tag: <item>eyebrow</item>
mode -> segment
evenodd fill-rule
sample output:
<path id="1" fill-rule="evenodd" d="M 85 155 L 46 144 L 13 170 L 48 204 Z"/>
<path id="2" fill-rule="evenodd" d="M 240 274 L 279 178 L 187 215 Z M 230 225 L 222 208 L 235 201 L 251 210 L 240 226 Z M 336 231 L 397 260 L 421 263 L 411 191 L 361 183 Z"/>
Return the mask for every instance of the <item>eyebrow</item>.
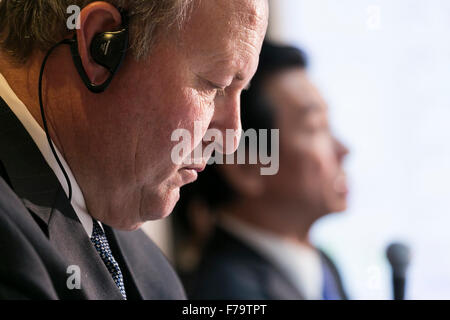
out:
<path id="1" fill-rule="evenodd" d="M 207 79 L 207 78 L 199 74 L 196 75 L 204 81 L 205 81 L 211 86 L 217 89 L 221 89 L 222 90 L 226 89 L 227 86 L 223 86 L 216 83 Z M 240 74 L 242 73 L 237 73 L 234 78 L 234 79 L 239 81 L 243 81 L 246 79 Z M 250 89 L 251 84 L 251 80 L 249 80 L 249 81 L 243 89 L 243 90 L 247 91 L 246 90 Z"/>
<path id="2" fill-rule="evenodd" d="M 203 79 L 206 81 L 213 87 L 217 89 L 219 89 L 223 90 L 227 87 L 226 86 L 224 87 L 218 84 L 206 79 Z"/>
<path id="3" fill-rule="evenodd" d="M 241 73 L 237 73 L 234 78 L 236 80 L 240 81 L 244 81 L 245 79 L 242 75 Z M 249 80 L 249 81 L 245 86 L 243 89 L 245 91 L 249 90 L 251 85 L 251 80 Z"/>
<path id="4" fill-rule="evenodd" d="M 327 109 L 327 108 L 322 106 L 319 104 L 309 104 L 306 106 L 301 108 L 298 113 L 302 116 L 303 116 L 316 113 L 322 111 L 326 111 Z"/>
<path id="5" fill-rule="evenodd" d="M 239 81 L 243 81 L 244 79 L 244 78 L 241 73 L 237 73 L 235 76 L 235 79 Z"/>

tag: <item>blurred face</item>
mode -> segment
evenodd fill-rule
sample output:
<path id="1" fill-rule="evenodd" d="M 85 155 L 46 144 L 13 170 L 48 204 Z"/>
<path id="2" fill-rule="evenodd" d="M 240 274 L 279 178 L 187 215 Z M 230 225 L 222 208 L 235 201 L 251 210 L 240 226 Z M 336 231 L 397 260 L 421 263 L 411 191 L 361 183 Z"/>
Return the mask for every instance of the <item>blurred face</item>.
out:
<path id="1" fill-rule="evenodd" d="M 267 96 L 276 109 L 277 121 L 277 126 L 280 130 L 280 169 L 278 175 L 268 178 L 269 193 L 275 201 L 293 206 L 303 214 L 311 214 L 311 219 L 315 219 L 325 214 L 345 210 L 347 205 L 347 185 L 342 163 L 348 151 L 331 133 L 328 121 L 327 105 L 316 88 L 308 78 L 306 72 L 299 68 L 282 72 L 270 78 L 265 85 Z"/>
<path id="2" fill-rule="evenodd" d="M 192 133 L 192 149 L 200 143 L 207 129 L 218 129 L 225 135 L 225 129 L 240 130 L 240 95 L 256 71 L 259 55 L 267 24 L 267 4 L 265 0 L 238 0 L 216 1 L 199 1 L 191 18 L 182 32 L 176 36 L 159 40 L 146 61 L 135 62 L 129 55 L 115 81 L 108 90 L 109 95 L 98 95 L 87 103 L 84 113 L 88 122 L 82 124 L 78 131 L 85 135 L 87 131 L 90 135 L 81 140 L 79 157 L 86 157 L 77 170 L 77 179 L 82 187 L 89 211 L 97 219 L 116 228 L 133 229 L 145 221 L 165 217 L 171 212 L 179 197 L 180 187 L 194 181 L 208 160 L 209 154 L 204 157 L 203 164 L 186 166 L 173 163 L 171 156 L 172 148 L 179 142 L 171 141 L 173 130 L 183 128 Z M 193 135 L 195 121 L 202 123 L 200 135 Z M 235 147 L 226 152 L 234 152 Z"/>

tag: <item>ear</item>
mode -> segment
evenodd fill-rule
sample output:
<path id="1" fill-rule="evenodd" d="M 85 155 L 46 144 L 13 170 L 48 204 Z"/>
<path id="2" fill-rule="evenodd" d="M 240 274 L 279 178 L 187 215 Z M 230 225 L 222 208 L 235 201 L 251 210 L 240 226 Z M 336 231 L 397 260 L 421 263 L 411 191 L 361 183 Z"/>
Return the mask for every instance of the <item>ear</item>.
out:
<path id="1" fill-rule="evenodd" d="M 224 177 L 237 192 L 242 195 L 248 197 L 257 197 L 261 196 L 264 192 L 264 183 L 263 178 L 260 174 L 260 169 L 259 165 L 237 164 L 231 165 L 221 165 L 219 170 L 221 170 Z"/>
<path id="2" fill-rule="evenodd" d="M 92 40 L 95 35 L 103 32 L 114 31 L 121 25 L 121 13 L 112 5 L 102 1 L 98 1 L 90 4 L 81 10 L 80 15 L 80 29 L 77 30 L 78 48 L 84 69 L 90 81 L 95 84 L 102 83 L 109 77 L 109 71 L 95 62 L 90 53 L 90 48 Z"/>

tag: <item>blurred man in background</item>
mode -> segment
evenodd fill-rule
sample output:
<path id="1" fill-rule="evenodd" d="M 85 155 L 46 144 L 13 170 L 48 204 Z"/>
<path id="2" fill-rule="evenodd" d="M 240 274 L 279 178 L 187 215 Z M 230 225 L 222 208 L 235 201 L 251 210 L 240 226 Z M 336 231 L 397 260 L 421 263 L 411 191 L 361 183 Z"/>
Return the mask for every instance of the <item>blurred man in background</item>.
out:
<path id="1" fill-rule="evenodd" d="M 242 121 L 244 129 L 279 129 L 279 172 L 274 175 L 261 176 L 260 165 L 240 164 L 213 165 L 209 167 L 196 184 L 186 187 L 178 210 L 184 213 L 184 221 L 178 216 L 178 226 L 186 225 L 193 229 L 195 246 L 203 246 L 203 240 L 208 239 L 199 266 L 192 277 L 186 277 L 190 297 L 204 299 L 347 299 L 337 268 L 329 257 L 311 243 L 309 237 L 310 229 L 317 220 L 330 213 L 345 210 L 347 205 L 347 183 L 342 165 L 348 149 L 334 137 L 329 126 L 327 105 L 316 87 L 311 83 L 306 71 L 307 62 L 304 54 L 296 48 L 279 46 L 266 42 L 263 46 L 258 70 L 249 89 L 242 95 Z M 181 259 L 190 257 L 186 252 Z M 215 224 L 214 231 L 208 227 Z M 245 148 L 241 141 L 241 148 Z"/>

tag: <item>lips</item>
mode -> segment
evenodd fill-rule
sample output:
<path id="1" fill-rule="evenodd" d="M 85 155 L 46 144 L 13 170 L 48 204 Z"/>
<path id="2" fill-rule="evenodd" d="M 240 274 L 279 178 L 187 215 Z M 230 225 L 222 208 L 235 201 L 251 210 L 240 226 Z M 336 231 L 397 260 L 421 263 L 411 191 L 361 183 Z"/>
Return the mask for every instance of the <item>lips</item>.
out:
<path id="1" fill-rule="evenodd" d="M 205 170 L 205 166 L 200 166 L 202 167 L 192 167 L 182 168 L 188 170 L 193 170 L 197 172 L 198 173 L 199 173 Z"/>
<path id="2" fill-rule="evenodd" d="M 345 174 L 342 174 L 335 180 L 334 185 L 334 189 L 337 193 L 345 195 L 348 194 L 349 190 L 347 181 L 346 176 Z"/>
<path id="3" fill-rule="evenodd" d="M 197 165 L 193 165 L 186 167 L 181 168 L 179 171 L 183 181 L 183 184 L 188 184 L 193 182 L 197 180 L 198 176 L 199 173 L 205 170 L 206 164 L 201 164 Z"/>
<path id="4" fill-rule="evenodd" d="M 185 185 L 193 182 L 197 180 L 198 176 L 198 172 L 195 170 L 193 169 L 183 168 L 179 170 L 180 175 L 182 179 L 182 185 Z"/>
<path id="5" fill-rule="evenodd" d="M 205 170 L 206 166 L 206 162 L 196 163 L 194 160 L 194 163 L 192 163 L 182 168 L 182 169 L 189 170 L 193 170 L 199 173 Z M 201 161 L 196 161 L 199 162 Z"/>

